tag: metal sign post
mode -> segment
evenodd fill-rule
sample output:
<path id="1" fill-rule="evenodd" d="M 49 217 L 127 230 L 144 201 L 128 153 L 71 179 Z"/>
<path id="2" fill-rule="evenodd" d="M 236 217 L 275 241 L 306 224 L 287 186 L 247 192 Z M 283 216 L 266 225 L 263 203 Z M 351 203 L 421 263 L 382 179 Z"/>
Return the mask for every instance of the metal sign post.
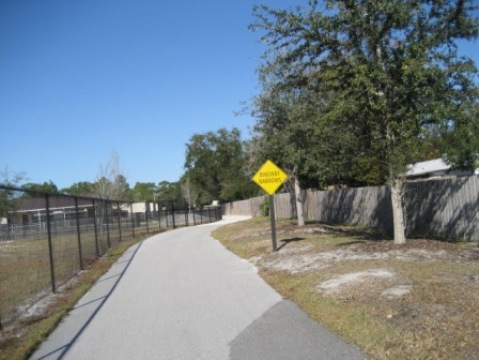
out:
<path id="1" fill-rule="evenodd" d="M 272 247 L 272 251 L 277 252 L 276 229 L 275 218 L 274 195 L 287 178 L 288 177 L 286 173 L 271 161 L 267 160 L 254 176 L 252 180 L 262 188 L 265 192 L 269 194 L 270 215 L 271 219 Z"/>
<path id="2" fill-rule="evenodd" d="M 272 250 L 273 252 L 277 252 L 276 230 L 275 218 L 274 203 L 274 195 L 269 195 L 270 212 L 271 222 L 272 245 Z"/>

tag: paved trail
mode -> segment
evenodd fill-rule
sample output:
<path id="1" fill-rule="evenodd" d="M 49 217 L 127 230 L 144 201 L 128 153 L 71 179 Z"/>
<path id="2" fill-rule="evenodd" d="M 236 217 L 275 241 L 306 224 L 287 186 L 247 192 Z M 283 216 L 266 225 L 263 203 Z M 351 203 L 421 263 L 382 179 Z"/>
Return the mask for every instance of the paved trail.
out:
<path id="1" fill-rule="evenodd" d="M 219 223 L 179 229 L 154 236 L 131 248 L 75 307 L 73 311 L 30 359 L 92 359 L 111 360 L 150 359 L 181 360 L 306 359 L 365 359 L 364 355 L 311 320 L 294 304 L 283 299 L 259 277 L 251 264 L 227 251 L 221 244 L 209 236 L 213 229 L 228 222 L 240 220 L 240 217 L 227 217 Z"/>

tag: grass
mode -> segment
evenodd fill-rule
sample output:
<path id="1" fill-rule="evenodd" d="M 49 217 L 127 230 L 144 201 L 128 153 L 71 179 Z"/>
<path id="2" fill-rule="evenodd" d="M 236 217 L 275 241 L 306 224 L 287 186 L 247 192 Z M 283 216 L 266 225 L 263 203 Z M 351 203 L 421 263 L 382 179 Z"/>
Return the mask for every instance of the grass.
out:
<path id="1" fill-rule="evenodd" d="M 294 301 L 309 315 L 349 342 L 355 345 L 373 359 L 479 359 L 479 258 L 464 258 L 465 251 L 471 254 L 479 254 L 470 244 L 450 244 L 432 240 L 424 241 L 408 241 L 408 248 L 396 248 L 376 234 L 366 229 L 342 227 L 328 228 L 327 232 L 309 232 L 298 228 L 290 221 L 277 222 L 278 246 L 283 246 L 277 254 L 272 254 L 268 218 L 255 218 L 244 222 L 232 224 L 216 230 L 212 235 L 233 252 L 244 258 L 254 261 L 262 277 L 285 298 Z M 393 278 L 369 279 L 359 284 L 344 287 L 339 291 L 329 293 L 318 289 L 323 282 L 339 275 L 349 274 L 370 269 L 387 269 L 395 274 Z M 363 254 L 365 248 L 371 253 L 389 253 L 387 258 L 382 257 L 363 259 L 353 257 L 326 261 L 323 267 L 313 268 L 307 271 L 292 272 L 277 266 L 283 260 L 305 259 L 309 256 L 314 259 L 313 265 L 318 265 L 326 254 L 348 251 L 353 255 Z M 391 299 L 381 295 L 384 290 L 399 285 L 410 286 L 412 291 L 404 296 Z M 305 229 L 311 229 L 321 225 L 309 224 Z"/>
<path id="2" fill-rule="evenodd" d="M 136 238 L 128 241 L 121 242 L 111 248 L 107 253 L 92 264 L 89 269 L 80 273 L 74 282 L 59 291 L 56 302 L 50 306 L 44 314 L 27 320 L 17 319 L 14 323 L 9 326 L 11 330 L 7 330 L 0 338 L 0 360 L 15 359 L 27 359 L 41 342 L 54 330 L 57 325 L 82 296 L 93 286 L 97 279 L 101 277 L 117 260 L 127 249 L 142 239 L 138 233 Z M 21 281 L 27 281 L 24 277 Z"/>
<path id="3" fill-rule="evenodd" d="M 45 231 L 33 237 L 11 241 L 0 242 L 0 299 L 0 311 L 1 321 L 5 326 L 18 316 L 18 311 L 35 301 L 37 297 L 49 292 L 52 288 L 48 242 Z M 82 262 L 80 266 L 78 239 L 75 228 L 71 228 L 67 231 L 52 231 L 52 241 L 55 281 L 57 288 L 75 276 L 81 270 L 81 266 L 88 269 L 97 258 L 97 247 L 95 243 L 95 233 L 93 227 L 82 227 L 81 238 Z M 98 249 L 102 255 L 108 248 L 108 242 L 105 227 L 99 227 L 98 236 Z M 117 226 L 112 226 L 110 230 L 110 242 L 112 246 L 119 243 L 119 231 Z M 139 238 L 147 235 L 146 226 L 135 228 L 135 237 Z M 125 228 L 122 231 L 122 239 L 127 239 L 132 237 L 131 229 Z M 152 234 L 158 231 L 158 227 L 149 226 Z"/>
<path id="4" fill-rule="evenodd" d="M 4 321 L 15 316 L 14 312 L 17 307 L 22 304 L 26 306 L 36 294 L 51 291 L 51 278 L 48 245 L 47 239 L 41 239 L 18 240 L 0 243 L 0 289 L 3 295 L 0 301 L 0 313 Z M 77 236 L 70 234 L 52 235 L 52 243 L 56 285 L 59 286 L 73 277 L 81 270 Z M 83 233 L 84 237 L 82 241 L 82 261 L 85 268 L 96 260 L 95 244 L 88 233 Z"/>

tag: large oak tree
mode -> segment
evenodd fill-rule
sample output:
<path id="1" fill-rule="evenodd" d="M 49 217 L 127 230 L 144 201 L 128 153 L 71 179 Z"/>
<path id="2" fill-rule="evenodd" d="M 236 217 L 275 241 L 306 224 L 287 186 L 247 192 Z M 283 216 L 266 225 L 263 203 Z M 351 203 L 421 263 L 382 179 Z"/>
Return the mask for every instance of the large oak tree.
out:
<path id="1" fill-rule="evenodd" d="M 347 163 L 352 175 L 367 177 L 368 173 L 390 185 L 393 211 L 395 243 L 405 243 L 404 219 L 402 208 L 402 184 L 407 165 L 419 159 L 426 137 L 431 144 L 431 136 L 442 139 L 440 152 L 454 167 L 471 168 L 477 160 L 479 132 L 478 92 L 474 79 L 478 71 L 471 60 L 458 55 L 457 44 L 458 40 L 470 40 L 478 37 L 478 19 L 473 17 L 473 2 L 464 0 L 374 0 L 323 1 L 311 0 L 306 8 L 276 10 L 263 5 L 255 8 L 256 21 L 251 28 L 264 32 L 262 38 L 268 48 L 259 72 L 264 83 L 288 91 L 314 93 L 321 103 L 316 116 L 310 117 L 314 124 L 310 130 L 320 141 L 329 145 L 313 149 L 321 166 L 335 168 L 334 163 L 329 164 L 327 150 L 338 154 L 330 158 L 336 162 Z M 334 130 L 341 141 L 333 142 Z"/>

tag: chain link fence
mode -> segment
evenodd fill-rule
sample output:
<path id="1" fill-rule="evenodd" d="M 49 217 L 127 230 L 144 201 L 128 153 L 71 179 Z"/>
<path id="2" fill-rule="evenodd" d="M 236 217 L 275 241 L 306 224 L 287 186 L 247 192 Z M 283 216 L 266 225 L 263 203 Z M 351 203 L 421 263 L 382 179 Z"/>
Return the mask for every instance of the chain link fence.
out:
<path id="1" fill-rule="evenodd" d="M 88 267 L 111 248 L 120 242 L 158 232 L 170 227 L 197 225 L 217 221 L 222 217 L 221 208 L 216 206 L 195 210 L 177 210 L 173 208 L 161 207 L 161 203 L 113 201 L 95 198 L 33 192 L 28 190 L 0 185 L 0 326 L 5 326 L 14 321 L 32 305 L 50 292 L 56 292 L 59 287 Z"/>

